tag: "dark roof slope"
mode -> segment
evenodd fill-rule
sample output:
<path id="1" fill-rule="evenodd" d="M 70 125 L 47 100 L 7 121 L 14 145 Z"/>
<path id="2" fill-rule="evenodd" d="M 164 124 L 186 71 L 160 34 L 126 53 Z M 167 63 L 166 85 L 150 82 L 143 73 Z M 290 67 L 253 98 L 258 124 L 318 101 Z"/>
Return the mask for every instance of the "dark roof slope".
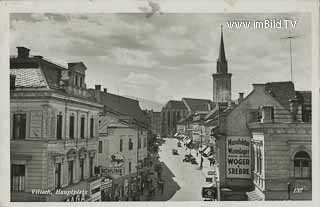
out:
<path id="1" fill-rule="evenodd" d="M 142 111 L 137 100 L 132 99 L 117 95 L 100 91 L 100 100 L 99 102 L 104 105 L 108 108 L 120 113 L 121 114 L 129 116 L 140 122 L 145 123 L 147 118 L 146 114 Z M 94 94 L 94 89 L 90 89 L 88 90 Z"/>
<path id="2" fill-rule="evenodd" d="M 208 111 L 210 110 L 209 105 L 211 106 L 212 105 L 210 100 L 206 99 L 202 99 L 186 98 L 182 98 L 182 99 L 188 106 L 191 110 L 192 112 L 199 111 Z"/>
<path id="3" fill-rule="evenodd" d="M 182 101 L 170 100 L 170 102 L 169 100 L 163 108 L 178 109 L 182 109 L 186 110 L 187 109 L 186 107 Z"/>
<path id="4" fill-rule="evenodd" d="M 267 92 L 279 102 L 283 107 L 288 108 L 290 107 L 290 103 L 289 100 L 295 98 L 296 94 L 294 87 L 294 84 L 290 81 L 288 82 L 270 82 L 265 84 L 265 91 Z"/>

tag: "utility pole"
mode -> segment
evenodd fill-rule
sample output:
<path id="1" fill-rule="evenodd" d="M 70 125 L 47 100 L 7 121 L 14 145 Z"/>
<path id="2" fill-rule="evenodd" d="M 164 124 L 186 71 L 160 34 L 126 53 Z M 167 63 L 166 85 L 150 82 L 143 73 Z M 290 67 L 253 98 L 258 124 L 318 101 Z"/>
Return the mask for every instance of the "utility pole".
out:
<path id="1" fill-rule="evenodd" d="M 293 81 L 293 73 L 292 58 L 292 39 L 298 38 L 300 36 L 295 36 L 291 35 L 291 31 L 289 29 L 289 35 L 287 37 L 281 38 L 279 39 L 285 39 L 289 40 L 289 45 L 290 61 L 290 80 Z"/>

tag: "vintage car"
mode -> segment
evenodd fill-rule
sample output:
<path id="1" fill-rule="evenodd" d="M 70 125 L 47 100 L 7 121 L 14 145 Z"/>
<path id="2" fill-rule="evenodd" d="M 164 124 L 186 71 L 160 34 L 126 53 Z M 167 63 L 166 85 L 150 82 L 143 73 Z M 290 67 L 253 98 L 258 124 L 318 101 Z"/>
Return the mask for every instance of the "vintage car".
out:
<path id="1" fill-rule="evenodd" d="M 196 158 L 192 157 L 190 161 L 192 165 L 193 164 L 198 164 L 196 160 Z"/>
<path id="2" fill-rule="evenodd" d="M 190 154 L 185 155 L 185 158 L 183 160 L 183 162 L 191 162 L 191 159 L 194 157 Z"/>
<path id="3" fill-rule="evenodd" d="M 174 155 L 178 155 L 178 153 L 177 149 L 172 149 L 172 154 Z"/>

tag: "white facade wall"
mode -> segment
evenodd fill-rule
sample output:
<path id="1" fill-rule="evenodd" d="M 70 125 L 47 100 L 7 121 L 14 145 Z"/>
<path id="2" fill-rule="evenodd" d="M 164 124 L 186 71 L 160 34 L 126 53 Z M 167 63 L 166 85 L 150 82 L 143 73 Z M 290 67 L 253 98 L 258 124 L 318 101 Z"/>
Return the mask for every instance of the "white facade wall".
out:
<path id="1" fill-rule="evenodd" d="M 91 102 L 91 106 L 83 104 L 81 100 L 72 103 L 64 100 L 52 99 L 11 99 L 10 110 L 10 119 L 11 123 L 10 134 L 11 145 L 10 145 L 12 157 L 11 158 L 11 164 L 26 164 L 25 191 L 29 192 L 33 189 L 46 189 L 55 190 L 55 163 L 61 163 L 61 179 L 60 186 L 64 187 L 68 186 L 68 160 L 74 160 L 74 167 L 73 183 L 80 182 L 80 172 L 79 159 L 84 158 L 84 179 L 89 178 L 89 157 L 93 157 L 93 170 L 96 165 L 97 142 L 98 136 L 98 121 L 99 105 Z M 16 140 L 12 138 L 13 124 L 13 115 L 19 113 L 26 114 L 26 138 L 22 140 Z M 73 113 L 76 118 L 74 126 L 75 130 L 75 139 L 69 139 L 69 115 Z M 57 140 L 57 115 L 62 114 L 62 136 L 61 140 Z M 80 139 L 80 116 L 85 117 L 85 135 L 84 139 Z M 93 138 L 89 137 L 90 118 L 94 118 L 94 131 Z M 76 153 L 72 156 L 66 156 L 72 149 Z"/>

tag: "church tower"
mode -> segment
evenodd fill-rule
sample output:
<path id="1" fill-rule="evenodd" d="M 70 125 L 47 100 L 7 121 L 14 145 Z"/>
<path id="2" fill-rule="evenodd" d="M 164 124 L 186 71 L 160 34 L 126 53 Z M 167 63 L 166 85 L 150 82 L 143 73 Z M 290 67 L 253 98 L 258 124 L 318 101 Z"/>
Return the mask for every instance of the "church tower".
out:
<path id="1" fill-rule="evenodd" d="M 228 64 L 226 59 L 224 45 L 223 36 L 222 25 L 221 27 L 221 36 L 219 52 L 219 56 L 217 62 L 217 69 L 216 73 L 212 74 L 213 80 L 213 102 L 217 103 L 217 102 L 221 103 L 222 102 L 227 102 L 231 101 L 231 78 L 232 74 L 228 72 Z"/>

